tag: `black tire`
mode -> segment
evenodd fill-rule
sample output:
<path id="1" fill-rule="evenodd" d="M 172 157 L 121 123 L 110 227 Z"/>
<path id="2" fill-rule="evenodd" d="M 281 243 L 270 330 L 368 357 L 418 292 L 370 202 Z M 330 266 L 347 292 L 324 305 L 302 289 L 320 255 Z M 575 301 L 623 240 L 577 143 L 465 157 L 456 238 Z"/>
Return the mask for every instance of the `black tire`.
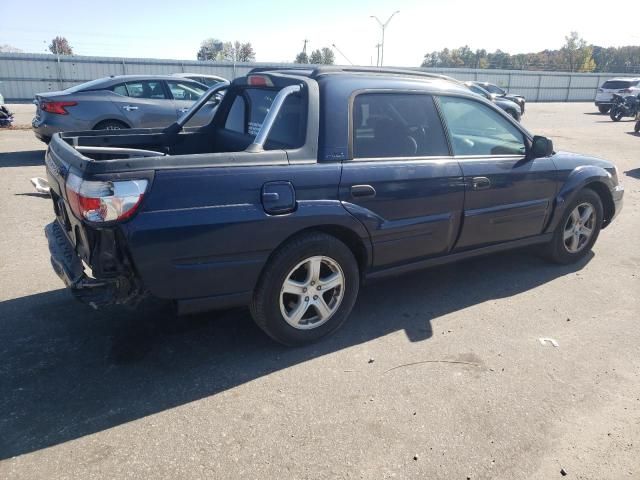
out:
<path id="1" fill-rule="evenodd" d="M 597 107 L 599 108 L 598 109 L 601 114 L 604 114 L 608 113 L 611 107 L 608 105 L 601 105 Z"/>
<path id="2" fill-rule="evenodd" d="M 96 130 L 114 130 L 127 129 L 130 127 L 123 122 L 116 120 L 105 120 L 98 123 L 93 129 Z"/>
<path id="3" fill-rule="evenodd" d="M 574 263 L 586 256 L 596 242 L 602 225 L 603 215 L 603 206 L 600 196 L 594 191 L 587 187 L 579 192 L 572 202 L 568 205 L 564 214 L 554 232 L 553 238 L 550 243 L 546 245 L 545 253 L 548 258 L 553 261 L 560 264 L 569 264 Z M 572 213 L 578 206 L 584 204 L 588 204 L 592 206 L 595 212 L 595 216 L 592 227 L 594 231 L 581 248 L 575 253 L 570 252 L 564 240 L 564 233 Z"/>
<path id="4" fill-rule="evenodd" d="M 288 346 L 298 346 L 312 343 L 333 332 L 342 325 L 350 313 L 355 303 L 359 288 L 360 276 L 357 262 L 351 250 L 343 243 L 334 237 L 320 232 L 314 232 L 295 237 L 283 245 L 272 255 L 261 276 L 250 304 L 250 311 L 257 325 L 276 341 Z M 341 302 L 337 304 L 334 313 L 323 323 L 316 327 L 305 329 L 296 328 L 287 322 L 281 310 L 281 290 L 292 269 L 305 260 L 317 256 L 328 257 L 338 264 L 344 276 L 344 284 Z M 331 295 L 331 289 L 325 293 Z M 312 313 L 315 310 L 306 310 Z"/>
<path id="5" fill-rule="evenodd" d="M 620 109 L 616 108 L 612 108 L 609 115 L 611 119 L 615 122 L 617 122 L 621 120 L 624 112 Z"/>
<path id="6" fill-rule="evenodd" d="M 636 122 L 634 128 L 634 132 L 636 133 L 640 132 L 640 120 L 639 120 L 637 121 Z"/>

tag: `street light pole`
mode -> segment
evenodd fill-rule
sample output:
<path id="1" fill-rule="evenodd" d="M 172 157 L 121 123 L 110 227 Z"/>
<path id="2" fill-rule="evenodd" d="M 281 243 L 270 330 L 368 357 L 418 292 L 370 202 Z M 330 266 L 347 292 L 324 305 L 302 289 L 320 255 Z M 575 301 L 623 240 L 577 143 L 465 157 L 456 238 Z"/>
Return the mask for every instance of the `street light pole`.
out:
<path id="1" fill-rule="evenodd" d="M 369 16 L 376 20 L 380 26 L 382 30 L 381 50 L 380 61 L 380 66 L 382 66 L 384 61 L 384 50 L 385 34 L 385 30 L 388 25 L 392 19 L 396 14 L 400 13 L 398 9 L 397 11 L 393 12 L 384 24 L 377 16 Z"/>

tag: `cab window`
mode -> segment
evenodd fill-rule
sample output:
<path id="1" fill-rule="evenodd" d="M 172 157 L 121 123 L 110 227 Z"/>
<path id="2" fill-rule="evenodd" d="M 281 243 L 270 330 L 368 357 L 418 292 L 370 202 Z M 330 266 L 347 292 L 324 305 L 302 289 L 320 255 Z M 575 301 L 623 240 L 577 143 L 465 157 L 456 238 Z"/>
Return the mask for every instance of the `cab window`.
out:
<path id="1" fill-rule="evenodd" d="M 353 158 L 421 157 L 428 156 L 449 156 L 449 151 L 443 128 L 431 96 L 423 94 L 395 93 L 370 93 L 358 95 L 354 100 L 352 133 L 353 143 Z"/>
<path id="2" fill-rule="evenodd" d="M 453 149 L 455 155 L 469 156 L 502 155 L 524 155 L 526 151 L 524 136 L 522 132 L 507 119 L 487 105 L 468 98 L 441 96 L 439 99 L 443 116 L 449 131 Z"/>

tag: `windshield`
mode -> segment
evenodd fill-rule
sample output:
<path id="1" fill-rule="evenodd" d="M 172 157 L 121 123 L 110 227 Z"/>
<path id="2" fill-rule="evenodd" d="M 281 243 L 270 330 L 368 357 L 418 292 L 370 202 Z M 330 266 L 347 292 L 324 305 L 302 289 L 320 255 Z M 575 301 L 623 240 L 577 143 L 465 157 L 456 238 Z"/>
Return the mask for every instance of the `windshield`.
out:
<path id="1" fill-rule="evenodd" d="M 476 85 L 472 84 L 471 85 L 467 85 L 470 90 L 474 93 L 479 95 L 485 98 L 489 98 L 490 96 L 488 92 L 484 89 Z"/>
<path id="2" fill-rule="evenodd" d="M 602 88 L 607 89 L 623 89 L 628 88 L 634 85 L 636 82 L 627 81 L 619 80 L 609 80 L 611 81 L 606 81 L 602 86 Z"/>
<path id="3" fill-rule="evenodd" d="M 495 85 L 486 83 L 488 84 L 482 84 L 481 87 L 490 93 L 500 95 L 505 95 L 506 92 L 499 87 Z"/>

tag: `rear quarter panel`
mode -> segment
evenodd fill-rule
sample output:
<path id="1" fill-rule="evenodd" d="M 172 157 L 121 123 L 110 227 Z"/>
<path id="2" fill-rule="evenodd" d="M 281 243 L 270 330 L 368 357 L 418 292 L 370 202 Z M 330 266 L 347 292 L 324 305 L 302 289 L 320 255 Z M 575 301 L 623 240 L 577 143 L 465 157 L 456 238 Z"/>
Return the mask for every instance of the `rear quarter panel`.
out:
<path id="1" fill-rule="evenodd" d="M 363 238 L 367 237 L 364 227 L 344 210 L 337 197 L 341 167 L 339 163 L 302 165 L 227 167 L 158 171 L 141 211 L 132 221 L 123 225 L 135 266 L 145 285 L 153 295 L 161 298 L 184 299 L 231 294 L 252 291 L 271 253 L 288 238 L 301 230 L 322 225 L 340 225 L 357 232 Z M 291 181 L 296 191 L 297 206 L 294 212 L 282 215 L 268 215 L 263 208 L 261 198 L 262 185 L 270 181 Z"/>

